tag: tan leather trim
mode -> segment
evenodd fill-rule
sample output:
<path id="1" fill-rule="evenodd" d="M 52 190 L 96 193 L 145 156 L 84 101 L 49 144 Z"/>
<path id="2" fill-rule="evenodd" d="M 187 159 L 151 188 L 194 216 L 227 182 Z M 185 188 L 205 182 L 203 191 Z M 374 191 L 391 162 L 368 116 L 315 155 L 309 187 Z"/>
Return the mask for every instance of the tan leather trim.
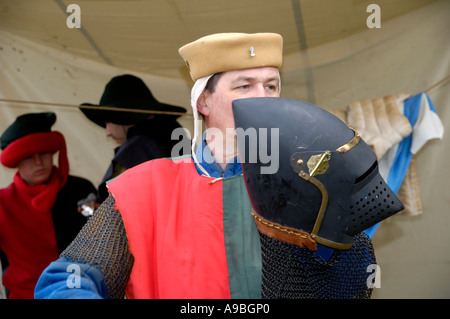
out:
<path id="1" fill-rule="evenodd" d="M 267 236 L 281 241 L 290 244 L 298 246 L 302 248 L 306 248 L 313 251 L 317 251 L 317 246 L 315 241 L 314 241 L 309 233 L 292 228 L 283 226 L 269 221 L 264 219 L 260 216 L 252 209 L 252 215 L 255 219 L 258 229 L 260 232 Z"/>

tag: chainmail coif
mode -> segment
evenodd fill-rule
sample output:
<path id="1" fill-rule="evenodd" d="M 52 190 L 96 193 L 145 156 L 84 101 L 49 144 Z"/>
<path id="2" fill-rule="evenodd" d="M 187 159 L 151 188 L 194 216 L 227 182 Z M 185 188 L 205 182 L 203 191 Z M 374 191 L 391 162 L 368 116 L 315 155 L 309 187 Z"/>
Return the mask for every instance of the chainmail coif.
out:
<path id="1" fill-rule="evenodd" d="M 327 262 L 313 252 L 307 249 L 284 243 L 266 236 L 260 233 L 262 254 L 262 298 L 291 299 L 348 299 L 352 298 L 367 299 L 371 297 L 372 289 L 368 288 L 367 280 L 370 273 L 366 272 L 368 266 L 376 263 L 373 247 L 368 236 L 362 233 L 354 237 L 353 247 L 349 250 L 336 250 Z"/>
<path id="2" fill-rule="evenodd" d="M 94 266 L 102 271 L 108 298 L 113 299 L 124 298 L 126 285 L 127 284 L 134 260 L 129 250 L 127 237 L 122 218 L 115 205 L 114 196 L 110 195 L 95 212 L 82 229 L 74 241 L 63 251 L 61 255 L 75 262 L 86 263 Z"/>

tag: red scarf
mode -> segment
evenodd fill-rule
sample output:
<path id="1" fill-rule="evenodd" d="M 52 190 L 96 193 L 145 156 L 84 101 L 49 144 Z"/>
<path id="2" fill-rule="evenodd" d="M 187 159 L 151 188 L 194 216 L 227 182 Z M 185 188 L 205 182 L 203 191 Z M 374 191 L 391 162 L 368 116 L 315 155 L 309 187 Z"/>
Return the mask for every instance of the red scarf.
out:
<path id="1" fill-rule="evenodd" d="M 67 176 L 63 177 L 60 170 L 54 166 L 51 174 L 48 183 L 44 184 L 40 184 L 31 186 L 25 183 L 18 172 L 14 175 L 13 183 L 17 189 L 18 194 L 24 194 L 26 197 L 21 200 L 29 200 L 32 207 L 37 211 L 45 213 L 50 211 L 54 204 L 59 191 L 64 185 Z"/>

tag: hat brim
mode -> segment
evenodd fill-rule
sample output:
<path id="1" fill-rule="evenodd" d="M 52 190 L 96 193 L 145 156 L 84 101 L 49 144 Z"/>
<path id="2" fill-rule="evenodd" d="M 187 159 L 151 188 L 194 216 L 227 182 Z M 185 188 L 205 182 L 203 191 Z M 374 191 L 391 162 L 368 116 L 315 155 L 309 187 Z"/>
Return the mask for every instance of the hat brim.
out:
<path id="1" fill-rule="evenodd" d="M 136 124 L 146 119 L 152 115 L 151 111 L 155 111 L 155 115 L 173 116 L 173 117 L 177 118 L 181 116 L 181 114 L 169 114 L 172 113 L 186 113 L 186 109 L 180 107 L 162 103 L 156 104 L 144 109 L 142 107 L 133 109 L 137 110 L 141 109 L 147 111 L 142 113 L 135 111 L 132 112 L 119 110 L 115 111 L 110 109 L 111 107 L 120 109 L 122 106 L 112 105 L 104 106 L 87 103 L 83 103 L 80 107 L 80 109 L 87 118 L 94 123 L 104 128 L 106 127 L 106 122 L 122 125 L 131 125 Z M 91 108 L 86 108 L 82 106 L 88 106 Z M 103 108 L 108 106 L 108 109 Z M 165 113 L 158 113 L 163 112 Z"/>
<path id="2" fill-rule="evenodd" d="M 12 142 L 4 149 L 0 155 L 0 160 L 3 165 L 10 168 L 15 168 L 19 162 L 37 153 L 51 153 L 53 154 L 60 150 L 65 142 L 63 135 L 55 130 L 51 132 L 41 132 L 27 135 Z"/>

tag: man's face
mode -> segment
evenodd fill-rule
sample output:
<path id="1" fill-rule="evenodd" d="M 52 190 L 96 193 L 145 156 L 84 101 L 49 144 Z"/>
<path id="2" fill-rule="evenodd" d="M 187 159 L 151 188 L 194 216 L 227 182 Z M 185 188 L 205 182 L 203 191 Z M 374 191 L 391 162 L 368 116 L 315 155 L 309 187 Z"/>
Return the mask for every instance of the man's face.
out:
<path id="1" fill-rule="evenodd" d="M 49 179 L 52 171 L 53 165 L 53 155 L 50 153 L 39 153 L 31 156 L 30 157 L 20 161 L 17 165 L 18 170 L 21 177 L 25 182 L 27 184 L 31 186 L 46 183 Z"/>
<path id="2" fill-rule="evenodd" d="M 198 109 L 205 117 L 205 123 L 207 128 L 217 128 L 221 130 L 225 133 L 227 127 L 234 129 L 234 121 L 232 109 L 232 101 L 236 99 L 259 97 L 279 97 L 280 87 L 278 69 L 273 67 L 263 67 L 259 68 L 231 71 L 223 73 L 217 83 L 215 91 L 212 93 L 205 90 L 200 97 L 198 103 Z"/>
<path id="3" fill-rule="evenodd" d="M 122 125 L 116 124 L 110 122 L 106 122 L 106 136 L 110 136 L 111 137 L 120 145 L 124 143 L 127 139 L 127 133 L 129 126 Z"/>

